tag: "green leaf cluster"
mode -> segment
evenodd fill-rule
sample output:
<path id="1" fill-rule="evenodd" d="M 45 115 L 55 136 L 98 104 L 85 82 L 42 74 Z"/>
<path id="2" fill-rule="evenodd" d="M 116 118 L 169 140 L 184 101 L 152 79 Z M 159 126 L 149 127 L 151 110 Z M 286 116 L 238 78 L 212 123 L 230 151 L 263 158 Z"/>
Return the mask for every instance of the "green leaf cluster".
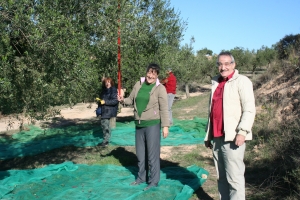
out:
<path id="1" fill-rule="evenodd" d="M 135 83 L 140 77 L 145 75 L 147 65 L 153 62 L 158 63 L 162 68 L 162 72 L 171 66 L 180 86 L 184 84 L 187 94 L 189 89 L 189 85 L 195 82 L 200 83 L 209 83 L 211 78 L 218 73 L 215 62 L 217 55 L 207 48 L 194 52 L 193 44 L 196 38 L 191 37 L 190 44 L 180 45 L 187 23 L 180 18 L 180 13 L 175 11 L 170 5 L 170 0 L 74 0 L 56 0 L 50 1 L 42 0 L 36 1 L 32 0 L 6 1 L 2 0 L 0 4 L 0 108 L 1 114 L 18 113 L 40 113 L 41 117 L 49 108 L 59 105 L 69 104 L 71 106 L 79 102 L 90 102 L 101 93 L 101 81 L 103 77 L 111 77 L 129 93 Z M 299 53 L 299 34 L 286 36 L 271 48 L 263 47 L 257 51 L 236 47 L 230 51 L 235 58 L 238 70 L 256 71 L 258 67 L 269 65 L 277 57 L 289 57 L 291 48 L 295 55 Z M 118 50 L 120 50 L 122 81 L 118 82 Z M 297 64 L 297 56 L 294 56 L 292 61 Z M 164 78 L 165 74 L 161 73 L 159 79 Z M 120 46 L 117 41 L 121 41 Z"/>
<path id="2" fill-rule="evenodd" d="M 146 65 L 150 62 L 162 63 L 166 55 L 166 49 L 171 47 L 178 48 L 184 25 L 178 14 L 170 6 L 170 2 L 162 0 L 113 0 L 109 1 L 99 0 L 92 1 L 82 0 L 63 0 L 45 1 L 22 0 L 18 1 L 3 1 L 0 5 L 0 71 L 0 110 L 1 114 L 18 113 L 35 113 L 34 117 L 38 112 L 42 116 L 50 107 L 66 104 L 72 105 L 84 101 L 91 101 L 98 96 L 101 90 L 101 81 L 103 77 L 110 76 L 117 82 L 118 63 L 117 65 L 118 49 L 121 49 L 122 83 L 123 87 L 131 88 L 138 77 L 144 75 Z M 118 36 L 121 40 L 121 46 L 118 46 Z"/>

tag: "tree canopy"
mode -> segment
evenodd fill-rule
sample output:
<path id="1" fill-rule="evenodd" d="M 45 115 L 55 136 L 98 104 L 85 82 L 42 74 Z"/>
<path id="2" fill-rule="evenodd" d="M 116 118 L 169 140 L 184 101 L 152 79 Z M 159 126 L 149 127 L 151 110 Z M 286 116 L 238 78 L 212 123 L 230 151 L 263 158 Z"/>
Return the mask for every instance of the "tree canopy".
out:
<path id="1" fill-rule="evenodd" d="M 2 72 L 0 76 L 0 110 L 3 114 L 24 112 L 31 113 L 44 112 L 51 106 L 66 104 L 71 104 L 83 101 L 90 101 L 99 95 L 100 81 L 103 76 L 111 76 L 116 82 L 117 72 L 117 49 L 118 27 L 121 31 L 122 67 L 123 85 L 130 88 L 139 77 L 145 73 L 145 66 L 150 62 L 160 62 L 165 58 L 168 47 L 178 48 L 184 28 L 184 23 L 170 5 L 169 1 L 159 0 L 120 0 L 102 1 L 73 0 L 65 1 L 61 0 L 47 1 L 20 0 L 3 2 L 0 10 L 1 44 L 0 48 L 1 58 L 0 68 Z"/>
<path id="2" fill-rule="evenodd" d="M 188 86 L 194 82 L 209 82 L 208 77 L 212 77 L 218 73 L 215 63 L 216 58 L 211 50 L 204 48 L 195 52 L 193 45 L 195 38 L 191 38 L 191 44 L 180 45 L 187 23 L 180 18 L 180 13 L 176 12 L 170 5 L 170 0 L 91 0 L 58 0 L 50 1 L 20 0 L 18 1 L 2 1 L 0 7 L 0 110 L 1 114 L 18 113 L 25 113 L 31 116 L 43 118 L 50 107 L 66 104 L 72 105 L 79 102 L 92 101 L 98 96 L 101 89 L 101 81 L 104 76 L 111 76 L 117 83 L 118 57 L 118 31 L 120 31 L 121 46 L 121 57 L 122 85 L 130 92 L 134 84 L 140 77 L 145 75 L 146 66 L 150 63 L 155 62 L 161 65 L 163 71 L 168 67 L 172 67 L 179 83 L 183 84 L 188 93 Z M 287 59 L 292 49 L 299 52 L 299 34 L 295 35 L 287 35 L 271 48 L 263 47 L 256 51 L 237 47 L 229 51 L 233 54 L 236 60 L 238 69 L 255 71 L 258 66 L 269 65 L 276 56 L 280 59 Z"/>

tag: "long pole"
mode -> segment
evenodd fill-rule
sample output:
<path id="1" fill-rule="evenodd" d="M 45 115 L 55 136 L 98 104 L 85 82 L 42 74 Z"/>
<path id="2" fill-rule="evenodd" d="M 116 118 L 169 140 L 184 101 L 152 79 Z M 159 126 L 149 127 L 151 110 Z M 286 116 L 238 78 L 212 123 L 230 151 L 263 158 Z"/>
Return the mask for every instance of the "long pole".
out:
<path id="1" fill-rule="evenodd" d="M 118 23 L 118 55 L 117 59 L 118 65 L 118 92 L 120 96 L 121 94 L 121 41 L 120 34 L 121 36 L 120 25 L 120 0 L 118 2 L 118 12 L 119 16 Z"/>

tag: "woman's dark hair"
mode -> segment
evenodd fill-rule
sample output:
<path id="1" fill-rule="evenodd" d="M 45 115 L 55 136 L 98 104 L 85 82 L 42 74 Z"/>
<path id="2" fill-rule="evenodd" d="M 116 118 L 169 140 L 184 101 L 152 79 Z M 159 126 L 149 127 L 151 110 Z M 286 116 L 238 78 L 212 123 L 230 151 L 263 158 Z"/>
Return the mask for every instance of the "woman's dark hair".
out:
<path id="1" fill-rule="evenodd" d="M 108 81 L 111 83 L 111 86 L 114 86 L 114 82 L 112 78 L 108 77 L 107 77 L 102 80 L 102 84 L 105 88 L 105 84 L 107 80 Z"/>
<path id="2" fill-rule="evenodd" d="M 159 75 L 160 67 L 158 64 L 152 63 L 150 64 L 149 64 L 146 71 L 147 73 L 151 70 L 155 72 L 156 72 L 157 75 Z"/>

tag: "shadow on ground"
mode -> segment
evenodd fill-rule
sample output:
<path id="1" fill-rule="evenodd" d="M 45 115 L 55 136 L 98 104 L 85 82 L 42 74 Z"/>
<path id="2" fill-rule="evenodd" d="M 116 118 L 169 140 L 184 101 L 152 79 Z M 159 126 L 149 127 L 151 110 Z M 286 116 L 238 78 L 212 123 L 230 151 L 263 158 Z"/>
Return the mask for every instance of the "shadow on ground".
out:
<path id="1" fill-rule="evenodd" d="M 72 161 L 73 163 L 80 164 L 79 160 L 85 159 L 85 155 L 88 154 L 99 155 L 99 159 L 112 156 L 118 160 L 122 166 L 126 167 L 136 178 L 137 176 L 137 160 L 136 156 L 134 152 L 134 147 L 130 147 L 130 150 L 123 147 L 119 147 L 111 146 L 108 148 L 94 147 L 84 148 L 80 148 L 72 146 L 69 146 L 61 148 L 55 149 L 48 152 L 43 153 L 33 156 L 29 156 L 23 157 L 4 160 L 0 160 L 0 171 L 4 171 L 14 169 L 34 169 L 43 166 L 53 164 L 60 164 L 66 161 Z M 189 182 L 185 182 L 196 175 L 185 168 L 179 166 L 179 163 L 161 159 L 161 169 L 166 175 L 168 179 L 178 180 L 183 184 L 189 185 Z M 199 199 L 208 200 L 212 200 L 209 196 L 203 189 L 199 183 L 199 189 L 193 188 Z M 181 172 L 177 174 L 170 171 L 170 167 L 175 169 L 174 170 Z M 184 173 L 184 177 L 179 175 Z M 190 185 L 191 187 L 194 185 Z"/>

